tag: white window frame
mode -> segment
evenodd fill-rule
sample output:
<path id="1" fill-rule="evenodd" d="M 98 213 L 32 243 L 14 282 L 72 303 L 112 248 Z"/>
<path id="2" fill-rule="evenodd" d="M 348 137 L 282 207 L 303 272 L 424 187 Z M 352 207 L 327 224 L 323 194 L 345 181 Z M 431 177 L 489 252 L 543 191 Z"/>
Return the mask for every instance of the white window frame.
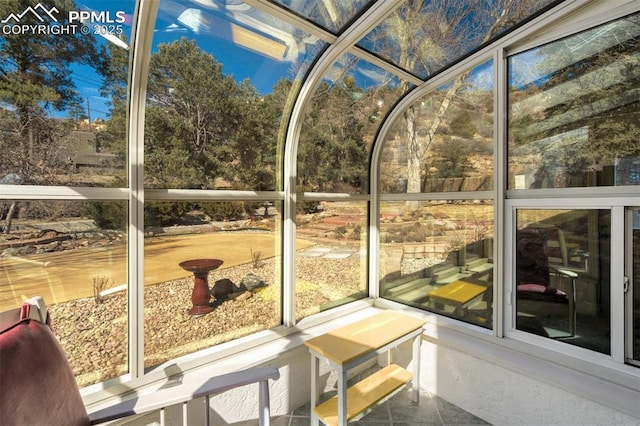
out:
<path id="1" fill-rule="evenodd" d="M 640 359 L 634 359 L 634 309 L 634 290 L 633 251 L 633 208 L 640 210 L 640 204 L 628 207 L 625 211 L 625 272 L 624 272 L 627 289 L 625 293 L 625 312 L 624 310 L 626 328 L 625 329 L 625 340 L 626 344 L 625 353 L 625 361 L 631 365 L 640 367 Z"/>
<path id="2" fill-rule="evenodd" d="M 617 370 L 621 368 L 638 376 L 638 371 L 628 370 L 629 366 L 624 364 L 629 345 L 629 335 L 625 337 L 625 330 L 629 329 L 630 314 L 625 318 L 625 301 L 629 297 L 624 294 L 625 255 L 630 256 L 630 247 L 625 247 L 625 220 L 625 211 L 627 207 L 637 206 L 640 200 L 637 187 L 630 186 L 513 190 L 506 189 L 507 155 L 503 161 L 501 181 L 505 183 L 503 219 L 504 226 L 497 226 L 504 230 L 502 277 L 502 304 L 496 303 L 497 315 L 504 315 L 504 336 L 519 341 L 528 343 L 585 361 L 596 362 Z M 516 225 L 514 212 L 518 209 L 607 209 L 611 211 L 611 244 L 610 335 L 611 355 L 602 354 L 515 329 L 515 272 L 514 245 Z M 498 94 L 502 107 L 497 110 L 502 115 L 505 129 L 499 136 L 503 150 L 506 154 L 508 129 L 507 112 L 507 61 L 509 56 L 534 48 L 615 20 L 638 11 L 640 1 L 623 1 L 612 8 L 605 2 L 594 2 L 594 6 L 584 10 L 576 9 L 573 19 L 563 22 L 559 21 L 532 33 L 532 37 L 522 38 L 498 53 L 504 58 L 499 64 L 504 78 L 503 86 Z"/>
<path id="3" fill-rule="evenodd" d="M 629 198 L 617 198 L 588 197 L 590 198 L 556 199 L 544 198 L 510 199 L 505 201 L 505 239 L 504 243 L 505 251 L 504 274 L 505 280 L 503 296 L 505 302 L 503 306 L 505 337 L 540 346 L 564 354 L 585 360 L 619 364 L 624 362 L 624 355 L 625 345 L 624 341 L 625 319 L 623 314 L 625 299 L 623 290 L 624 274 L 624 211 L 629 202 Z M 515 328 L 516 307 L 515 302 L 515 261 L 514 256 L 515 250 L 516 211 L 520 209 L 540 209 L 594 210 L 598 209 L 611 211 L 611 235 L 610 310 L 611 314 L 610 323 L 610 335 L 611 355 L 599 353 L 544 337 L 534 335 Z"/>

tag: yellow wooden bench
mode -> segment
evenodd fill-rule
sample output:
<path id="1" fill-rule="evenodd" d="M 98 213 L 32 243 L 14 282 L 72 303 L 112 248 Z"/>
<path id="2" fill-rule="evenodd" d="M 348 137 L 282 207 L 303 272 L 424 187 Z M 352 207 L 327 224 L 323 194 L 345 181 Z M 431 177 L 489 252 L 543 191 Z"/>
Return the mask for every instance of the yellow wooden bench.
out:
<path id="1" fill-rule="evenodd" d="M 325 424 L 345 426 L 348 421 L 357 417 L 388 397 L 409 382 L 413 382 L 413 399 L 417 402 L 419 390 L 418 380 L 419 376 L 420 337 L 422 328 L 426 321 L 393 311 L 385 311 L 309 340 L 305 343 L 311 353 L 312 393 L 311 398 L 312 408 L 312 424 L 317 424 L 321 419 Z M 408 340 L 413 340 L 413 374 L 401 367 L 392 363 L 347 389 L 346 382 L 347 371 L 352 368 L 383 353 L 387 353 L 395 347 Z M 320 358 L 325 360 L 338 372 L 337 395 L 319 405 L 319 362 Z"/>
<path id="2" fill-rule="evenodd" d="M 447 304 L 454 307 L 454 311 L 457 316 L 462 317 L 468 304 L 481 295 L 487 290 L 486 286 L 481 285 L 459 280 L 457 280 L 441 287 L 428 293 L 431 302 L 434 308 L 439 304 Z"/>

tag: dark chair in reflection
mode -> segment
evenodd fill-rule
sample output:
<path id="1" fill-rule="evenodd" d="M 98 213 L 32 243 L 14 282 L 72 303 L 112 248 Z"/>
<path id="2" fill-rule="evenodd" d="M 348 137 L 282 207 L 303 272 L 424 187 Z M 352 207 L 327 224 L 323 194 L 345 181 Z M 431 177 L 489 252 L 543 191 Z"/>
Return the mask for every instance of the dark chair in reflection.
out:
<path id="1" fill-rule="evenodd" d="M 569 335 L 574 337 L 576 329 L 575 286 L 578 275 L 572 271 L 550 265 L 547 247 L 548 239 L 548 229 L 537 227 L 528 227 L 517 231 L 516 244 L 516 262 L 517 308 L 518 314 L 516 322 L 518 329 L 542 335 L 548 335 L 531 314 L 544 313 L 551 311 L 551 304 L 567 305 L 567 311 L 569 326 Z M 560 279 L 568 279 L 570 283 L 570 289 L 568 293 L 551 286 L 551 278 L 553 274 Z"/>

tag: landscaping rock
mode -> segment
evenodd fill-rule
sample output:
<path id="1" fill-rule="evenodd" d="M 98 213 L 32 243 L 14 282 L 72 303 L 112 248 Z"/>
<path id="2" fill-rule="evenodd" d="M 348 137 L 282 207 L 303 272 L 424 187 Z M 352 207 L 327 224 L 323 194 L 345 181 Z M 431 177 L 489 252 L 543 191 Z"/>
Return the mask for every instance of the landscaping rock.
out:
<path id="1" fill-rule="evenodd" d="M 210 289 L 210 294 L 217 299 L 226 298 L 232 293 L 236 292 L 238 290 L 237 286 L 229 279 L 226 278 L 215 281 L 215 282 L 211 290 Z"/>
<path id="2" fill-rule="evenodd" d="M 260 278 L 260 277 L 253 273 L 250 273 L 242 278 L 240 285 L 240 290 L 251 291 L 257 288 L 262 287 L 266 285 L 265 281 Z"/>

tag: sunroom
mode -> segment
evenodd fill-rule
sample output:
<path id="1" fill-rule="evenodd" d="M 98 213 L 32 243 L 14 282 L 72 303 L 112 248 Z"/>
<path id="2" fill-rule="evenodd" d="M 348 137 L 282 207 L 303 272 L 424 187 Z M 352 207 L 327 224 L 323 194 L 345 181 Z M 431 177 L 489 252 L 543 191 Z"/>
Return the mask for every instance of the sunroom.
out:
<path id="1" fill-rule="evenodd" d="M 49 1 L 18 0 L 0 4 L 0 55 L 0 310 L 12 309 L 31 296 L 42 295 L 53 318 L 52 329 L 67 355 L 89 412 L 166 381 L 267 365 L 279 367 L 282 377 L 271 385 L 271 415 L 280 417 L 309 403 L 312 396 L 308 339 L 383 311 L 396 311 L 426 321 L 420 335 L 419 387 L 493 424 L 639 424 L 640 415 L 640 0 L 455 0 L 446 2 L 363 0 L 185 0 Z M 255 407 L 237 408 L 243 393 L 230 391 L 210 405 L 220 424 L 255 423 Z M 401 345 L 396 352 L 411 365 L 411 346 Z"/>

